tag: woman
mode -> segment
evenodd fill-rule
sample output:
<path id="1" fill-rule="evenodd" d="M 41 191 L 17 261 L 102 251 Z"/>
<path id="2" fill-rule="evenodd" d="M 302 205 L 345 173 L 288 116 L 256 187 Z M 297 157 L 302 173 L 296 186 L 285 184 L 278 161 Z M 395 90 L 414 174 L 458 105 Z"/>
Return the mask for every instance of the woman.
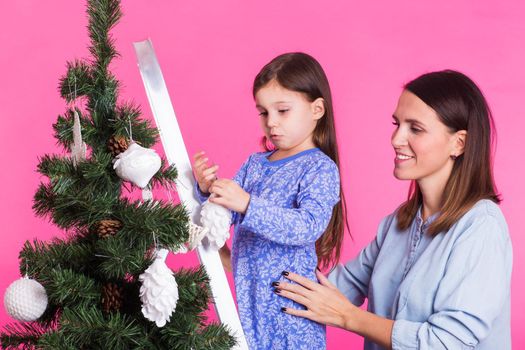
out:
<path id="1" fill-rule="evenodd" d="M 492 118 L 484 96 L 476 85 L 466 75 L 453 71 L 441 71 L 423 75 L 405 85 L 393 117 L 396 128 L 391 138 L 395 153 L 394 177 L 412 181 L 408 200 L 381 222 L 376 238 L 353 260 L 335 269 L 327 279 L 318 271 L 319 284 L 287 271 L 282 273 L 294 283 L 276 282 L 276 292 L 305 306 L 306 310 L 282 309 L 286 313 L 349 330 L 365 337 L 365 349 L 510 349 L 510 286 L 512 263 L 512 249 L 505 220 L 498 206 L 499 201 L 491 171 L 491 140 Z M 368 312 L 358 308 L 368 297 Z"/>

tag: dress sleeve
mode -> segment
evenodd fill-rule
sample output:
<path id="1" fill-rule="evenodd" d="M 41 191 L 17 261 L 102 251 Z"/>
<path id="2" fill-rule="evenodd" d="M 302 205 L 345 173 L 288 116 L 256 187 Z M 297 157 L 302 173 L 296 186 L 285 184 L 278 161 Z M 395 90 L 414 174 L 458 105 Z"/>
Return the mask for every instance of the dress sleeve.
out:
<path id="1" fill-rule="evenodd" d="M 495 217 L 487 215 L 477 219 L 464 231 L 456 242 L 449 257 L 445 273 L 435 298 L 434 307 L 435 312 L 424 322 L 415 322 L 404 320 L 396 320 L 393 327 L 392 340 L 393 349 L 472 349 L 490 333 L 493 322 L 501 313 L 510 298 L 510 282 L 512 266 L 512 247 L 504 224 Z"/>
<path id="2" fill-rule="evenodd" d="M 316 166 L 309 170 L 300 182 L 300 188 L 297 198 L 297 208 L 282 208 L 262 198 L 252 195 L 245 215 L 239 225 L 244 228 L 269 240 L 281 244 L 299 246 L 314 243 L 322 234 L 326 228 L 331 218 L 333 208 L 339 200 L 340 181 L 337 166 L 331 162 L 321 162 Z"/>
<path id="3" fill-rule="evenodd" d="M 194 193 L 196 198 L 200 204 L 201 204 L 206 201 L 209 197 L 210 195 L 209 193 L 205 193 L 200 190 L 199 186 L 197 181 L 194 181 Z"/>
<path id="4" fill-rule="evenodd" d="M 329 275 L 328 278 L 352 303 L 358 306 L 362 305 L 368 294 L 368 288 L 374 266 L 378 255 L 385 238 L 387 229 L 391 225 L 393 214 L 383 219 L 379 226 L 376 237 L 359 253 L 357 257 L 343 265 L 339 263 Z"/>

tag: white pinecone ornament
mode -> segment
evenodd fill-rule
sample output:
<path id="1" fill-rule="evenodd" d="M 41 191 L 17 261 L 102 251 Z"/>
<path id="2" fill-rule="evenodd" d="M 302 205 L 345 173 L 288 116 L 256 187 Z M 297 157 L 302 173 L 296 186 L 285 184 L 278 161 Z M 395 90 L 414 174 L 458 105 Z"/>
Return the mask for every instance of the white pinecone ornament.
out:
<path id="1" fill-rule="evenodd" d="M 151 179 L 161 167 L 161 160 L 155 150 L 142 147 L 136 143 L 132 143 L 125 152 L 123 152 L 117 155 L 113 166 L 118 176 L 123 180 L 131 182 L 141 188 L 145 188 Z"/>
<path id="2" fill-rule="evenodd" d="M 7 289 L 4 296 L 4 303 L 7 313 L 14 319 L 25 322 L 34 321 L 41 317 L 47 308 L 48 298 L 44 287 L 39 282 L 26 276 L 11 283 Z"/>
<path id="3" fill-rule="evenodd" d="M 153 263 L 138 277 L 142 284 L 140 290 L 140 297 L 142 304 L 142 312 L 145 318 L 156 323 L 157 327 L 163 327 L 169 321 L 172 314 L 175 311 L 178 299 L 179 299 L 178 286 L 173 273 L 166 265 L 164 261 L 161 257 L 157 257 Z"/>
<path id="4" fill-rule="evenodd" d="M 220 249 L 230 237 L 231 216 L 231 212 L 227 209 L 220 205 L 213 203 L 208 200 L 202 205 L 201 214 L 201 223 L 204 228 L 208 230 L 206 237 L 210 245 L 215 247 L 216 249 Z"/>

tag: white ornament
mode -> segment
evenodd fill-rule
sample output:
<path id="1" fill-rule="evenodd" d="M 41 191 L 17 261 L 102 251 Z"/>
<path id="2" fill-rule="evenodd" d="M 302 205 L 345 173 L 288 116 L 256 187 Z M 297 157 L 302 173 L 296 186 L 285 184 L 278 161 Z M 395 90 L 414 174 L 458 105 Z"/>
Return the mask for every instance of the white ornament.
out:
<path id="1" fill-rule="evenodd" d="M 200 244 L 201 244 L 202 239 L 207 235 L 209 231 L 207 228 L 194 224 L 190 221 L 189 235 L 188 246 L 189 250 L 193 250 L 194 249 Z"/>
<path id="2" fill-rule="evenodd" d="M 230 237 L 231 216 L 231 212 L 227 209 L 220 205 L 213 203 L 208 200 L 202 205 L 201 214 L 201 225 L 208 230 L 206 237 L 207 237 L 209 243 L 217 249 L 220 249 Z"/>
<path id="3" fill-rule="evenodd" d="M 118 176 L 124 180 L 129 181 L 141 188 L 145 188 L 151 179 L 161 167 L 161 160 L 157 153 L 152 149 L 148 149 L 141 146 L 136 143 L 132 143 L 125 152 L 121 153 L 117 156 L 114 164 L 114 168 Z"/>
<path id="4" fill-rule="evenodd" d="M 161 257 L 157 257 L 153 263 L 138 277 L 142 284 L 140 290 L 140 297 L 142 304 L 142 312 L 146 319 L 155 322 L 158 327 L 163 327 L 170 318 L 176 307 L 179 297 L 178 286 L 173 273 L 166 265 L 164 261 Z"/>
<path id="5" fill-rule="evenodd" d="M 4 303 L 7 313 L 16 320 L 27 322 L 36 320 L 43 314 L 47 307 L 48 301 L 47 295 L 44 287 L 39 282 L 26 276 L 11 283 L 7 289 L 4 296 Z"/>
<path id="6" fill-rule="evenodd" d="M 76 109 L 74 111 L 73 138 L 73 143 L 71 151 L 71 155 L 73 163 L 76 166 L 80 162 L 86 159 L 86 152 L 87 148 L 85 143 L 83 142 L 82 137 L 80 119 L 79 115 Z"/>

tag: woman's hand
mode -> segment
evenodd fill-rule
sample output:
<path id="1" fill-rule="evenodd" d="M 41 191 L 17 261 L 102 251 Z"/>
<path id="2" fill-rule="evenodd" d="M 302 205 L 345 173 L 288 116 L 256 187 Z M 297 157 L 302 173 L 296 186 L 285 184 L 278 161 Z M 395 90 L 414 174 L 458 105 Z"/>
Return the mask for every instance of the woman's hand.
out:
<path id="1" fill-rule="evenodd" d="M 215 203 L 242 214 L 246 213 L 247 208 L 250 200 L 250 194 L 243 190 L 235 181 L 228 179 L 218 179 L 214 181 L 209 190 L 214 196 L 210 197 L 210 202 Z"/>
<path id="2" fill-rule="evenodd" d="M 194 155 L 194 160 L 193 167 L 194 173 L 200 189 L 202 193 L 209 193 L 209 189 L 213 181 L 217 179 L 217 175 L 218 165 L 209 166 L 207 162 L 209 160 L 206 156 L 205 152 L 202 151 Z"/>
<path id="3" fill-rule="evenodd" d="M 292 315 L 303 317 L 320 323 L 345 329 L 352 330 L 349 321 L 354 310 L 358 308 L 354 305 L 317 269 L 316 274 L 321 284 L 312 281 L 302 276 L 290 272 L 282 274 L 288 279 L 299 284 L 292 284 L 284 282 L 279 282 L 275 287 L 278 294 L 305 306 L 308 310 L 299 310 L 287 308 L 282 311 Z"/>
<path id="4" fill-rule="evenodd" d="M 358 334 L 374 342 L 387 349 L 392 349 L 392 332 L 394 321 L 374 314 L 361 309 L 353 304 L 317 269 L 316 274 L 320 284 L 298 275 L 290 272 L 283 272 L 283 276 L 299 284 L 292 284 L 284 282 L 277 282 L 274 285 L 278 294 L 305 306 L 308 310 L 298 310 L 284 307 L 283 312 L 288 314 L 306 318 L 324 324 L 339 327 Z"/>

